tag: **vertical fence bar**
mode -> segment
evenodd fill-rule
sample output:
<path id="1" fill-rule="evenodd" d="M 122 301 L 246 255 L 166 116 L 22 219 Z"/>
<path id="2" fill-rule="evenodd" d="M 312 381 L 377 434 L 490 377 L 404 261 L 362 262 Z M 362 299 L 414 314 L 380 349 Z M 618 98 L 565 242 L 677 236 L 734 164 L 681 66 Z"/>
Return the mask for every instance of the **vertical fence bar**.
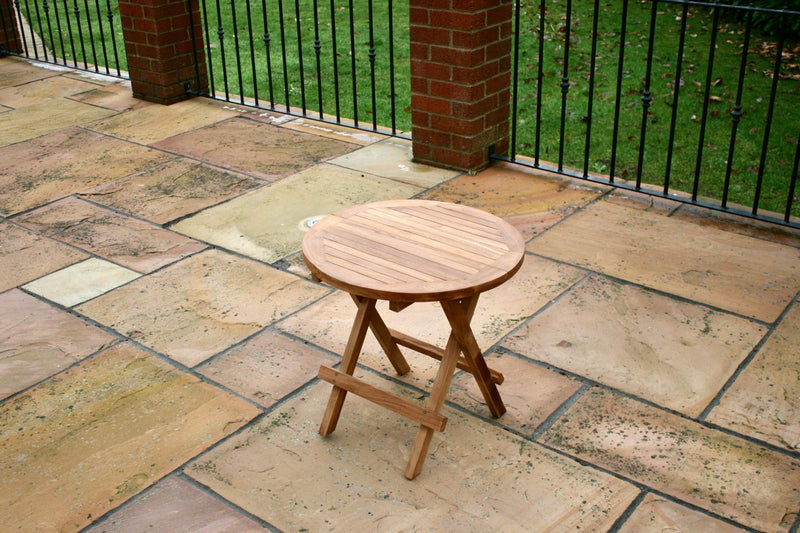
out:
<path id="1" fill-rule="evenodd" d="M 216 98 L 216 95 L 214 79 L 213 58 L 211 46 L 211 42 L 209 33 L 209 20 L 207 12 L 206 0 L 201 0 L 201 5 L 203 22 L 205 38 L 207 63 L 209 75 L 210 91 L 211 98 Z"/>
<path id="2" fill-rule="evenodd" d="M 566 7 L 566 26 L 564 46 L 564 56 L 562 74 L 560 85 L 562 96 L 561 105 L 560 128 L 558 162 L 558 170 L 560 173 L 563 169 L 564 148 L 566 119 L 566 108 L 567 94 L 570 87 L 569 76 L 568 77 L 571 30 L 571 14 L 572 0 L 567 0 Z"/>
<path id="3" fill-rule="evenodd" d="M 84 0 L 84 6 L 87 24 L 87 28 L 89 33 L 89 38 L 91 46 L 94 68 L 95 72 L 99 72 L 99 68 L 97 58 L 96 49 L 94 41 L 94 32 L 92 28 L 91 19 L 89 8 L 88 0 Z"/>
<path id="4" fill-rule="evenodd" d="M 539 167 L 540 153 L 541 125 L 541 108 L 543 80 L 544 46 L 545 18 L 546 9 L 545 6 L 545 0 L 540 0 L 540 8 L 538 54 L 537 94 L 536 103 L 536 125 L 535 136 L 534 155 L 535 167 Z"/>
<path id="5" fill-rule="evenodd" d="M 354 126 L 358 127 L 358 116 L 357 93 L 356 59 L 354 21 L 353 0 L 349 0 L 349 17 L 350 41 L 351 63 L 352 88 L 353 104 L 353 114 Z"/>
<path id="6" fill-rule="evenodd" d="M 596 54 L 598 31 L 598 22 L 600 6 L 599 0 L 594 0 L 593 13 L 591 54 L 590 67 L 589 90 L 587 109 L 587 124 L 584 153 L 584 161 L 583 174 L 585 178 L 589 177 L 588 171 L 590 158 L 591 140 L 591 129 L 593 117 L 593 104 L 595 77 Z"/>
<path id="7" fill-rule="evenodd" d="M 663 193 L 667 196 L 669 189 L 673 151 L 680 91 L 682 71 L 683 54 L 685 43 L 685 39 L 688 11 L 688 4 L 682 5 L 681 26 L 676 63 L 675 79 L 673 93 L 672 109 L 669 136 L 669 140 L 667 146 L 667 155 Z"/>
<path id="8" fill-rule="evenodd" d="M 738 127 L 742 114 L 742 96 L 744 84 L 752 25 L 753 11 L 748 11 L 738 79 L 736 101 L 730 113 L 732 118 L 731 129 L 731 134 L 724 181 L 723 188 L 723 193 L 721 205 L 724 209 L 727 205 L 734 153 Z"/>
<path id="9" fill-rule="evenodd" d="M 779 78 L 783 49 L 785 42 L 785 28 L 781 24 L 774 67 L 770 98 L 769 102 L 764 134 L 761 155 L 758 170 L 757 179 L 752 211 L 753 216 L 757 214 L 761 191 L 771 128 L 772 123 L 775 99 Z"/>
<path id="10" fill-rule="evenodd" d="M 39 32 L 40 40 L 42 47 L 42 53 L 44 57 L 44 61 L 49 61 L 46 42 L 44 37 L 45 35 L 42 23 L 42 19 L 39 8 L 39 4 L 38 0 L 33 0 L 36 14 L 37 21 L 39 28 Z M 33 22 L 30 18 L 29 20 L 31 28 L 33 28 Z"/>
<path id="11" fill-rule="evenodd" d="M 56 48 L 53 34 L 52 30 L 52 26 L 50 16 L 50 5 L 47 0 L 43 0 L 43 4 L 42 4 L 45 15 L 48 32 L 50 38 L 50 42 L 51 50 L 53 54 L 53 62 L 57 64 Z M 43 43 L 44 41 L 44 35 L 41 36 Z"/>
<path id="12" fill-rule="evenodd" d="M 34 34 L 33 25 L 33 21 L 30 10 L 29 0 L 25 0 L 25 8 L 27 16 L 27 19 L 29 22 L 28 26 L 30 30 L 31 34 L 31 41 L 35 59 L 39 59 L 38 47 L 36 43 L 36 38 Z"/>
<path id="13" fill-rule="evenodd" d="M 84 68 L 88 70 L 88 62 L 87 58 L 85 45 L 83 37 L 83 32 L 80 17 L 80 9 L 78 4 L 78 0 L 74 0 L 73 11 L 76 21 L 76 25 L 78 29 L 79 45 L 80 43 L 81 53 L 83 60 Z"/>
<path id="14" fill-rule="evenodd" d="M 300 87 L 301 94 L 302 114 L 306 115 L 306 97 L 305 93 L 304 70 L 301 30 L 300 7 L 299 0 L 295 0 L 296 27 L 298 55 L 299 65 Z"/>
<path id="15" fill-rule="evenodd" d="M 271 39 L 269 31 L 266 0 L 262 0 L 262 20 L 264 32 L 263 35 L 263 41 L 265 46 L 265 50 L 267 65 L 267 72 L 270 103 L 270 109 L 274 109 L 274 94 L 272 70 L 270 50 Z"/>
<path id="16" fill-rule="evenodd" d="M 796 150 L 792 173 L 784 218 L 784 222 L 788 223 L 790 221 L 792 205 L 796 188 L 796 184 L 798 179 L 798 172 L 800 165 L 800 130 L 798 133 Z"/>
<path id="17" fill-rule="evenodd" d="M 23 44 L 23 48 L 26 56 L 29 56 L 27 41 L 25 34 L 23 25 L 20 23 L 19 28 L 20 26 L 20 34 Z M 14 0 L 14 4 L 16 9 L 17 16 L 17 20 L 21 22 L 22 18 L 22 14 L 20 6 L 20 0 Z"/>
<path id="18" fill-rule="evenodd" d="M 61 49 L 63 65 L 67 66 L 67 54 L 63 37 L 63 33 L 62 29 L 61 22 L 58 10 L 58 1 L 54 0 L 52 4 L 53 9 L 56 21 L 58 36 L 59 34 L 59 41 Z"/>
<path id="19" fill-rule="evenodd" d="M 74 37 L 72 29 L 70 14 L 70 10 L 67 3 L 67 0 L 63 0 L 64 9 L 65 13 L 65 20 L 67 25 L 70 45 L 73 59 L 73 64 L 76 69 L 78 66 L 78 55 L 77 55 L 74 41 Z"/>
<path id="20" fill-rule="evenodd" d="M 646 142 L 646 131 L 649 108 L 653 100 L 650 91 L 652 70 L 653 52 L 658 0 L 651 0 L 651 6 L 650 29 L 648 47 L 646 70 L 645 83 L 641 98 L 642 104 L 642 117 L 636 175 L 636 189 L 641 188 L 641 181 L 644 162 L 644 153 Z"/>
<path id="21" fill-rule="evenodd" d="M 394 12 L 392 0 L 388 0 L 389 24 L 389 59 L 390 85 L 391 125 L 392 134 L 396 135 L 396 105 L 395 82 L 394 51 L 394 42 L 393 19 Z"/>
<path id="22" fill-rule="evenodd" d="M 613 127 L 611 157 L 609 176 L 609 181 L 614 184 L 616 165 L 620 110 L 622 93 L 622 82 L 624 61 L 625 43 L 627 22 L 628 0 L 623 0 L 621 20 L 621 26 L 619 50 L 616 89 L 615 107 Z"/>
<path id="23" fill-rule="evenodd" d="M 336 123 L 341 122 L 339 86 L 338 55 L 336 40 L 336 19 L 335 15 L 336 11 L 335 7 L 334 0 L 330 0 L 331 22 L 332 57 L 333 61 L 335 102 L 336 116 Z"/>
<path id="24" fill-rule="evenodd" d="M 713 9 L 712 31 L 709 51 L 707 73 L 704 92 L 704 97 L 697 155 L 692 193 L 692 201 L 696 201 L 698 193 L 704 144 L 705 130 L 708 117 L 708 109 L 713 72 L 716 44 L 716 39 L 718 31 L 719 9 L 716 5 Z"/>
<path id="25" fill-rule="evenodd" d="M 373 0 L 368 0 L 369 37 L 369 47 L 368 56 L 370 64 L 371 90 L 372 120 L 373 130 L 377 130 L 377 116 L 376 99 L 375 76 L 375 60 L 374 35 L 373 12 Z"/>
<path id="26" fill-rule="evenodd" d="M 233 27 L 233 31 L 236 63 L 238 84 L 240 96 L 240 103 L 244 105 L 244 96 L 243 79 L 241 61 L 241 56 L 239 42 L 239 34 L 236 12 L 236 0 L 231 0 L 231 12 Z"/>
<path id="27" fill-rule="evenodd" d="M 317 89 L 319 118 L 323 119 L 323 98 L 321 72 L 321 60 L 320 56 L 321 52 L 321 43 L 319 33 L 318 1 L 319 0 L 313 0 L 314 20 L 314 36 L 315 34 L 314 46 L 316 65 Z"/>
<path id="28" fill-rule="evenodd" d="M 219 39 L 221 62 L 225 95 L 225 100 L 230 102 L 229 93 L 229 89 L 224 44 L 224 31 L 221 12 L 220 0 L 216 0 L 216 6 L 218 27 L 217 34 Z"/>
<path id="29" fill-rule="evenodd" d="M 107 14 L 107 18 L 109 26 L 113 49 L 117 74 L 119 76 L 121 75 L 120 68 L 119 57 L 117 49 L 117 45 L 114 26 L 113 21 L 113 12 L 111 7 L 110 0 L 106 0 Z"/>
<path id="30" fill-rule="evenodd" d="M 95 5 L 97 13 L 97 17 L 98 27 L 100 32 L 102 49 L 105 65 L 106 74 L 110 74 L 109 65 L 109 61 L 106 44 L 105 35 L 102 23 L 101 9 L 99 4 L 99 0 L 95 0 Z"/>
<path id="31" fill-rule="evenodd" d="M 521 0 L 515 0 L 514 35 L 513 63 L 512 80 L 512 95 L 511 132 L 509 152 L 511 161 L 515 159 L 516 153 L 517 122 L 518 102 L 518 82 L 519 58 L 520 13 Z"/>
<path id="32" fill-rule="evenodd" d="M 246 8 L 249 40 L 251 64 L 251 68 L 253 79 L 254 101 L 255 106 L 259 106 L 258 81 L 255 58 L 255 45 L 253 37 L 253 29 L 251 11 L 251 5 L 250 0 L 246 0 Z"/>
<path id="33" fill-rule="evenodd" d="M 279 16 L 279 24 L 281 39 L 281 46 L 283 65 L 284 94 L 285 98 L 286 111 L 289 112 L 290 108 L 290 96 L 289 91 L 288 70 L 287 61 L 286 42 L 284 24 L 284 17 L 283 2 L 282 0 L 278 0 Z"/>

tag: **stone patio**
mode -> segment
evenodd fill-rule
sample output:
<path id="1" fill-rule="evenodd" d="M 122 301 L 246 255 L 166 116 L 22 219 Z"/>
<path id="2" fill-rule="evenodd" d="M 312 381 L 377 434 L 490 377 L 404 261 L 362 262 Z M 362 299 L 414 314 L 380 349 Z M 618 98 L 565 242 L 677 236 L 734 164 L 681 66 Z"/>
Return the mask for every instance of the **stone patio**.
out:
<path id="1" fill-rule="evenodd" d="M 800 232 L 631 195 L 502 163 L 472 177 L 412 163 L 408 141 L 201 99 L 164 107 L 133 100 L 125 83 L 3 58 L 0 69 L 0 531 L 256 531 L 489 531 L 799 531 L 800 505 Z M 436 434 L 424 470 L 414 482 L 402 476 L 416 430 L 406 419 L 350 395 L 337 431 L 326 439 L 316 433 L 330 386 L 314 377 L 320 364 L 337 364 L 356 310 L 348 296 L 312 281 L 297 252 L 309 222 L 350 204 L 410 197 L 458 202 L 490 210 L 520 228 L 527 241 L 525 264 L 513 279 L 482 297 L 474 321 L 475 335 L 489 362 L 507 377 L 500 389 L 509 412 L 492 420 L 469 374 L 456 374 L 445 410 L 447 431 Z M 414 401 L 423 402 L 438 363 L 406 351 L 413 372 L 398 378 L 372 337 L 367 339 L 357 376 Z M 382 307 L 388 325 L 443 346 L 448 332 L 442 312 L 431 305 L 415 305 L 397 315 Z"/>

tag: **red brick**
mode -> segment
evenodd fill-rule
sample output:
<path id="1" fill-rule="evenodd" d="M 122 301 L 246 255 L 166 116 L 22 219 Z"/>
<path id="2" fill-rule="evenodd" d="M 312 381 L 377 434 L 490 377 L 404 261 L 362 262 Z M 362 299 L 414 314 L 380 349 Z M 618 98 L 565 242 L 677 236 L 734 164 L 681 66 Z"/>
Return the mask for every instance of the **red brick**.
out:
<path id="1" fill-rule="evenodd" d="M 473 84 L 482 82 L 491 77 L 495 76 L 498 72 L 498 62 L 491 62 L 475 67 L 452 67 L 451 80 L 458 83 Z"/>
<path id="2" fill-rule="evenodd" d="M 428 15 L 429 11 L 427 9 L 412 7 L 409 10 L 409 23 L 413 25 L 414 24 L 428 25 L 429 18 Z"/>
<path id="3" fill-rule="evenodd" d="M 141 6 L 134 2 L 119 2 L 119 12 L 121 17 L 132 17 L 139 18 L 143 16 L 142 10 Z"/>
<path id="4" fill-rule="evenodd" d="M 452 0 L 452 10 L 469 11 L 475 11 L 487 9 L 496 5 L 498 0 Z"/>
<path id="5" fill-rule="evenodd" d="M 437 62 L 446 63 L 453 65 L 468 66 L 480 64 L 484 61 L 485 49 L 470 50 L 466 50 L 454 48 L 435 46 L 431 46 L 430 51 L 430 59 Z"/>
<path id="6" fill-rule="evenodd" d="M 447 65 L 428 62 L 411 59 L 411 75 L 435 79 L 450 79 L 450 72 L 451 68 Z"/>
<path id="7" fill-rule="evenodd" d="M 493 26 L 475 31 L 452 31 L 452 42 L 453 46 L 465 48 L 476 48 L 488 45 L 498 40 L 500 27 L 498 26 Z"/>
<path id="8" fill-rule="evenodd" d="M 486 12 L 486 25 L 489 26 L 511 20 L 512 14 L 512 6 L 510 2 L 494 8 Z"/>
<path id="9" fill-rule="evenodd" d="M 148 35 L 144 32 L 131 29 L 125 32 L 125 41 L 133 43 L 147 43 L 147 39 Z"/>
<path id="10" fill-rule="evenodd" d="M 446 45 L 450 44 L 450 32 L 435 28 L 424 26 L 418 26 L 412 25 L 409 29 L 409 38 L 411 42 Z"/>
<path id="11" fill-rule="evenodd" d="M 412 146 L 413 159 L 419 161 L 425 161 L 430 159 L 431 150 L 430 146 L 420 143 L 414 143 Z M 413 136 L 413 130 L 412 132 L 412 138 Z"/>
<path id="12" fill-rule="evenodd" d="M 449 148 L 451 145 L 451 137 L 450 133 L 419 127 L 414 123 L 413 132 L 413 139 L 417 142 L 434 146 Z"/>
<path id="13" fill-rule="evenodd" d="M 183 13 L 183 14 L 172 17 L 169 21 L 172 29 L 182 28 L 189 27 L 192 21 L 192 17 L 187 13 Z M 200 28 L 194 28 L 197 30 Z"/>
<path id="14" fill-rule="evenodd" d="M 485 154 L 483 151 L 477 152 L 465 152 L 442 148 L 433 147 L 431 155 L 431 160 L 457 168 L 470 170 L 483 168 L 488 166 L 488 149 Z"/>
<path id="15" fill-rule="evenodd" d="M 416 110 L 412 110 L 412 123 L 414 127 L 419 126 L 425 128 L 429 127 L 430 123 L 430 115 L 426 112 Z"/>
<path id="16" fill-rule="evenodd" d="M 410 0 L 409 6 L 413 8 L 424 8 L 445 9 L 450 9 L 450 0 Z"/>
<path id="17" fill-rule="evenodd" d="M 507 38 L 493 43 L 488 45 L 485 50 L 485 60 L 490 61 L 509 54 L 511 50 L 511 39 Z"/>
<path id="18" fill-rule="evenodd" d="M 411 91 L 416 93 L 429 94 L 434 94 L 431 92 L 429 93 L 429 85 L 431 82 L 426 78 L 411 76 Z M 435 96 L 445 96 L 443 95 L 434 95 Z"/>
<path id="19" fill-rule="evenodd" d="M 497 95 L 490 95 L 483 99 L 469 103 L 461 102 L 452 102 L 452 112 L 453 116 L 461 117 L 466 119 L 480 117 L 494 110 L 497 105 Z"/>
<path id="20" fill-rule="evenodd" d="M 431 128 L 452 133 L 456 135 L 475 135 L 479 133 L 483 126 L 483 118 L 468 120 L 452 117 L 437 115 L 431 115 Z"/>
<path id="21" fill-rule="evenodd" d="M 451 149 L 463 152 L 474 152 L 481 147 L 483 139 L 476 137 L 471 137 L 455 136 L 452 140 Z"/>
<path id="22" fill-rule="evenodd" d="M 465 13 L 448 10 L 432 10 L 429 12 L 430 20 L 430 26 L 435 27 L 462 30 L 472 30 L 483 27 L 485 24 L 486 17 L 484 12 L 469 12 Z"/>
<path id="23" fill-rule="evenodd" d="M 426 60 L 430 60 L 430 47 L 428 44 L 414 43 L 410 43 L 410 57 L 415 59 Z"/>
<path id="24" fill-rule="evenodd" d="M 470 85 L 465 85 L 444 81 L 430 80 L 430 94 L 433 96 L 448 98 L 461 101 L 472 101 L 480 98 L 484 96 L 484 87 L 482 84 Z"/>
<path id="25" fill-rule="evenodd" d="M 413 108 L 439 114 L 450 114 L 450 101 L 445 99 L 435 98 L 427 96 L 417 95 L 413 95 Z"/>
<path id="26" fill-rule="evenodd" d="M 487 94 L 497 93 L 499 91 L 506 89 L 510 86 L 510 73 L 505 72 L 485 81 L 485 89 Z"/>
<path id="27" fill-rule="evenodd" d="M 508 105 L 505 105 L 487 114 L 484 119 L 484 126 L 487 128 L 495 126 L 503 123 L 509 121 L 510 109 Z"/>

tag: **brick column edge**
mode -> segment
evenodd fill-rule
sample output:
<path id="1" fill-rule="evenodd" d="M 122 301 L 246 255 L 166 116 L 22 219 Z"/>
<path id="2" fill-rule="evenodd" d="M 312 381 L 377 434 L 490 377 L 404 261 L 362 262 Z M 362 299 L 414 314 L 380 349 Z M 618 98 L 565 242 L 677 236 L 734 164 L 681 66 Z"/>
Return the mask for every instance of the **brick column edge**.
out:
<path id="1" fill-rule="evenodd" d="M 119 7 L 132 90 L 134 97 L 162 104 L 170 104 L 192 97 L 186 92 L 187 85 L 194 92 L 208 92 L 208 81 L 206 67 L 202 26 L 198 0 L 119 0 Z"/>
<path id="2" fill-rule="evenodd" d="M 488 166 L 490 146 L 498 155 L 508 152 L 511 68 L 512 2 L 508 0 L 410 0 L 409 16 L 410 24 L 412 137 L 414 161 L 471 172 L 475 172 Z"/>
<path id="3" fill-rule="evenodd" d="M 0 0 L 0 58 L 5 52 L 14 53 L 20 53 L 23 51 L 21 38 L 17 21 L 13 0 Z"/>

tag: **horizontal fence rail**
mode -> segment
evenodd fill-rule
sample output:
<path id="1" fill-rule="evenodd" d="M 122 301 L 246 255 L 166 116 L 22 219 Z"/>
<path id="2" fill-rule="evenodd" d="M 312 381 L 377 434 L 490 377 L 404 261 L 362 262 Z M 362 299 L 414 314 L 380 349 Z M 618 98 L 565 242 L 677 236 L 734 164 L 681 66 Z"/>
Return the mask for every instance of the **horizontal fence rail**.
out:
<path id="1" fill-rule="evenodd" d="M 493 157 L 553 172 L 794 227 L 800 227 L 800 188 L 797 184 L 800 151 L 800 2 L 794 1 L 794 9 L 776 9 L 680 0 L 544 0 L 532 3 L 516 0 L 514 22 L 512 125 L 510 155 Z"/>
<path id="2" fill-rule="evenodd" d="M 0 8 L 0 24 L 6 32 L 16 24 L 21 42 L 21 52 L 10 54 L 46 62 L 127 79 L 127 68 L 121 24 L 116 0 L 14 0 L 12 9 L 11 3 L 6 4 L 7 9 Z"/>
<path id="3" fill-rule="evenodd" d="M 404 137 L 410 129 L 410 74 L 407 0 L 349 0 L 345 1 L 299 0 L 200 0 L 210 92 L 206 96 L 239 104 L 253 106 Z"/>

